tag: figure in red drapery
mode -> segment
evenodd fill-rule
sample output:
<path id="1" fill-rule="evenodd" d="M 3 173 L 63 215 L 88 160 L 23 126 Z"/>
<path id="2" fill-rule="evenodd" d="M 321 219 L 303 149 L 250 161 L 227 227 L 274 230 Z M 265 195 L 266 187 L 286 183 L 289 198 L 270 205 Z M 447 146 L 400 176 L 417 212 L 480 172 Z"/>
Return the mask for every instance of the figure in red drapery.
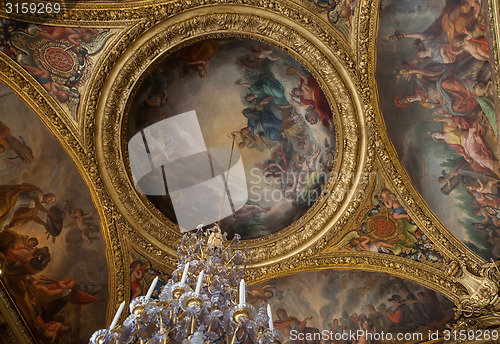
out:
<path id="1" fill-rule="evenodd" d="M 332 116 L 330 108 L 327 100 L 319 85 L 315 79 L 311 77 L 307 77 L 297 71 L 297 72 L 301 77 L 299 87 L 293 89 L 291 95 L 293 100 L 297 103 L 303 105 L 307 105 L 314 106 L 315 110 L 320 116 L 321 123 L 326 127 L 330 127 L 330 124 Z M 298 102 L 295 98 L 299 98 Z"/>

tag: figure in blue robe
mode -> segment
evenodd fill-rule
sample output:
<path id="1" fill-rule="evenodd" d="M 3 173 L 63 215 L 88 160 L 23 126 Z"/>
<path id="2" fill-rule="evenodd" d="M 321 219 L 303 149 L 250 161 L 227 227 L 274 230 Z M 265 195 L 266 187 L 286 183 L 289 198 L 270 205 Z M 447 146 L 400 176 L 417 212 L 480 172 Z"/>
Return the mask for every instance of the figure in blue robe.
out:
<path id="1" fill-rule="evenodd" d="M 262 107 L 257 107 L 245 108 L 242 112 L 243 114 L 248 120 L 247 124 L 251 131 L 254 135 L 258 135 L 269 140 L 274 141 L 278 141 L 284 138 L 283 137 L 280 130 L 282 122 L 282 119 L 278 118 L 273 110 L 276 106 L 271 103 L 265 105 Z"/>
<path id="2" fill-rule="evenodd" d="M 236 84 L 241 86 L 248 87 L 250 92 L 245 98 L 248 102 L 252 102 L 257 100 L 257 104 L 261 104 L 261 102 L 267 98 L 271 98 L 272 102 L 279 106 L 289 106 L 289 103 L 285 96 L 285 90 L 282 84 L 276 79 L 272 76 L 268 74 L 264 73 L 260 73 L 257 78 L 257 79 L 253 84 L 247 83 L 243 83 L 237 82 Z"/>

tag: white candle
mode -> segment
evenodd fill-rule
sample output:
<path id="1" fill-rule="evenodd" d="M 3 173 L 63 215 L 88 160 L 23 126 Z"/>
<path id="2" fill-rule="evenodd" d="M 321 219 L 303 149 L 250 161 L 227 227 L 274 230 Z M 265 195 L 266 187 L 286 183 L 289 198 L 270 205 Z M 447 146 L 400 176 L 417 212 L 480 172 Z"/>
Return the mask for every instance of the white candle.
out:
<path id="1" fill-rule="evenodd" d="M 239 299 L 239 304 L 242 305 L 246 303 L 246 296 L 245 287 L 245 283 L 244 279 L 241 279 L 240 282 Z"/>
<path id="2" fill-rule="evenodd" d="M 187 262 L 184 268 L 180 284 L 185 284 L 187 277 L 189 266 L 189 262 Z"/>
<path id="3" fill-rule="evenodd" d="M 123 310 L 125 306 L 125 301 L 123 301 L 120 305 L 115 315 L 109 328 L 110 331 L 113 330 L 116 325 L 117 324 Z"/>
<path id="4" fill-rule="evenodd" d="M 267 314 L 269 318 L 269 329 L 272 330 L 274 329 L 273 324 L 272 313 L 270 305 L 268 303 L 267 308 Z"/>
<path id="5" fill-rule="evenodd" d="M 146 295 L 146 300 L 149 300 L 153 292 L 158 281 L 158 276 L 156 277 L 155 278 L 151 284 L 149 289 Z"/>
<path id="6" fill-rule="evenodd" d="M 195 294 L 199 294 L 199 293 L 201 289 L 202 282 L 204 271 L 203 273 L 203 269 L 198 276 L 197 285 L 195 290 Z"/>

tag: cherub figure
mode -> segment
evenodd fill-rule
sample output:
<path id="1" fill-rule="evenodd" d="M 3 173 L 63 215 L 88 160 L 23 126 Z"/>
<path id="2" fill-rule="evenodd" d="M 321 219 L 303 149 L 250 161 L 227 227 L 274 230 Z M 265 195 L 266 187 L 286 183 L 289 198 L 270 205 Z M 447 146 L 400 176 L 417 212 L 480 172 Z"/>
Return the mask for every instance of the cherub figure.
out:
<path id="1" fill-rule="evenodd" d="M 59 320 L 54 320 L 49 322 L 45 322 L 42 317 L 38 315 L 35 319 L 38 321 L 43 338 L 50 342 L 47 343 L 59 344 L 63 342 L 62 341 L 64 334 L 71 332 L 71 324 L 61 322 L 64 318 L 58 316 Z"/>
<path id="2" fill-rule="evenodd" d="M 235 62 L 250 70 L 259 70 L 260 67 L 263 61 L 267 59 L 273 61 L 282 60 L 283 58 L 274 54 L 273 53 L 273 47 L 268 45 L 260 44 L 256 49 L 253 45 L 250 48 L 252 52 L 242 56 L 238 57 Z"/>
<path id="3" fill-rule="evenodd" d="M 35 33 L 35 36 L 41 36 L 44 38 L 49 39 L 54 41 L 58 41 L 66 39 L 71 43 L 75 45 L 81 45 L 83 41 L 85 43 L 90 43 L 99 32 L 98 30 L 90 28 L 74 28 L 66 27 L 48 26 L 40 25 L 36 27 L 40 30 Z"/>
<path id="4" fill-rule="evenodd" d="M 98 237 L 91 237 L 90 234 L 91 229 L 86 220 L 90 219 L 96 212 L 95 208 L 90 214 L 84 214 L 83 209 L 75 209 L 72 214 L 68 213 L 66 214 L 68 218 L 75 221 L 78 227 L 81 231 L 82 238 L 86 241 L 89 245 L 92 244 L 93 240 L 98 240 Z"/>
<path id="5" fill-rule="evenodd" d="M 382 241 L 371 241 L 371 238 L 365 235 L 361 235 L 359 238 L 355 238 L 351 239 L 349 245 L 344 247 L 352 251 L 357 251 L 356 249 L 357 247 L 360 251 L 379 252 L 390 253 L 389 248 L 394 248 L 397 244 L 392 244 Z"/>
<path id="6" fill-rule="evenodd" d="M 144 263 L 138 260 L 137 260 L 133 262 L 132 263 L 130 267 L 131 271 L 130 276 L 130 283 L 132 295 L 131 294 L 131 299 L 135 299 L 134 298 L 141 295 L 142 291 L 140 281 L 143 277 L 143 274 L 146 269 L 148 265 L 148 262 L 144 262 Z"/>
<path id="7" fill-rule="evenodd" d="M 252 290 L 248 290 L 247 293 L 247 300 L 248 302 L 252 302 L 257 300 L 261 300 L 262 302 L 266 302 L 275 295 L 271 289 L 275 288 L 274 286 L 270 285 L 266 285 L 260 288 L 253 288 Z"/>
<path id="8" fill-rule="evenodd" d="M 464 29 L 466 36 L 462 41 L 455 41 L 453 46 L 454 50 L 453 52 L 457 55 L 462 52 L 465 51 L 475 58 L 480 61 L 489 61 L 489 53 L 488 46 L 487 42 L 485 38 L 481 39 L 476 39 L 472 36 L 472 32 L 468 31 Z"/>
<path id="9" fill-rule="evenodd" d="M 404 209 L 396 198 L 394 194 L 387 190 L 383 190 L 380 195 L 376 198 L 380 201 L 388 208 L 392 209 L 393 211 L 393 215 L 392 213 L 393 218 L 397 219 L 404 218 L 410 223 L 414 223 L 413 222 L 410 217 L 407 213 L 405 209 Z"/>
<path id="10" fill-rule="evenodd" d="M 30 74 L 46 89 L 49 94 L 53 96 L 62 103 L 68 102 L 69 97 L 69 93 L 63 90 L 61 86 L 53 80 L 49 71 L 28 65 L 22 61 L 19 61 L 19 64 Z"/>

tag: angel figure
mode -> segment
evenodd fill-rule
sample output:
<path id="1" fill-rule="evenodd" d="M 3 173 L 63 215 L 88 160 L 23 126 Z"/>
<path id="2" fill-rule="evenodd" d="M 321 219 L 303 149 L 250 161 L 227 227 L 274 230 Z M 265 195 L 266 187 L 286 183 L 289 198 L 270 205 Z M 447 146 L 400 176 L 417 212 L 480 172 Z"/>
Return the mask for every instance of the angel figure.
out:
<path id="1" fill-rule="evenodd" d="M 361 235 L 355 230 L 354 230 L 347 233 L 333 248 L 343 248 L 352 251 L 363 252 L 361 251 L 389 253 L 396 247 L 396 244 L 393 244 L 382 241 L 372 241 L 372 238 L 365 235 Z"/>
<path id="2" fill-rule="evenodd" d="M 404 209 L 396 198 L 394 194 L 387 190 L 383 190 L 380 195 L 379 197 L 376 197 L 379 201 L 383 203 L 384 206 L 393 210 L 392 216 L 395 219 L 405 218 L 409 223 L 413 224 L 413 222 L 410 217 L 407 213 L 405 209 Z"/>
<path id="3" fill-rule="evenodd" d="M 359 248 L 360 251 L 377 252 L 390 253 L 388 248 L 393 249 L 397 244 L 392 244 L 382 241 L 374 241 L 369 237 L 365 235 L 362 235 L 358 238 L 354 238 L 350 240 L 349 245 L 345 247 L 352 251 L 356 251 L 356 248 Z"/>
<path id="4" fill-rule="evenodd" d="M 96 212 L 96 210 L 94 210 L 88 214 L 84 214 L 83 209 L 77 209 L 73 211 L 73 214 L 68 213 L 66 214 L 67 218 L 75 221 L 79 229 L 80 229 L 82 237 L 90 246 L 94 240 L 98 240 L 100 238 L 90 236 L 91 228 L 87 222 L 87 220 L 91 218 Z"/>
<path id="5" fill-rule="evenodd" d="M 262 302 L 266 302 L 275 295 L 271 289 L 275 288 L 274 286 L 270 285 L 265 285 L 264 287 L 258 288 L 253 288 L 252 290 L 248 290 L 247 293 L 247 301 L 249 302 L 253 302 L 257 300 L 261 300 Z"/>
<path id="6" fill-rule="evenodd" d="M 273 53 L 273 47 L 265 44 L 261 44 L 256 48 L 253 46 L 250 47 L 251 53 L 238 57 L 235 62 L 250 70 L 259 70 L 262 63 L 265 59 L 272 61 L 282 60 L 283 58 L 274 54 Z"/>
<path id="7" fill-rule="evenodd" d="M 148 262 L 144 262 L 144 263 L 138 260 L 136 260 L 131 264 L 130 268 L 131 272 L 130 273 L 130 283 L 132 295 L 131 294 L 131 299 L 133 299 L 138 296 L 142 294 L 142 290 L 141 286 L 140 281 L 143 277 L 143 274 L 146 269 L 148 265 Z"/>

